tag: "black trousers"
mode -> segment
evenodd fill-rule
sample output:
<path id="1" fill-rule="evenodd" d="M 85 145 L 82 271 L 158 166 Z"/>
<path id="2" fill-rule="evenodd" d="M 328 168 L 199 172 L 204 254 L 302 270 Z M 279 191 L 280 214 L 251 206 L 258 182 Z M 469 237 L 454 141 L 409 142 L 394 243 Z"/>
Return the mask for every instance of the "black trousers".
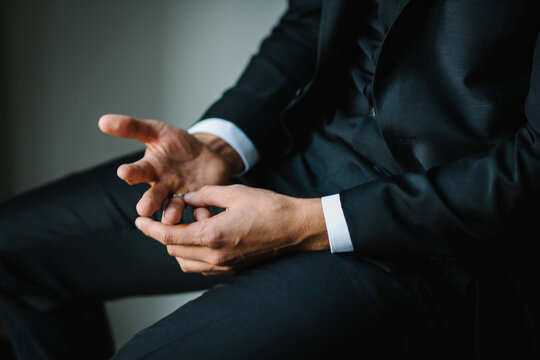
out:
<path id="1" fill-rule="evenodd" d="M 132 295 L 161 294 L 200 289 L 209 289 L 199 298 L 184 305 L 168 316 L 140 332 L 114 355 L 114 359 L 259 359 L 323 357 L 338 358 L 349 352 L 362 359 L 445 358 L 466 358 L 472 355 L 473 314 L 471 305 L 463 289 L 456 285 L 443 269 L 447 265 L 430 262 L 412 262 L 390 272 L 357 254 L 334 254 L 323 252 L 292 254 L 262 263 L 232 275 L 207 277 L 197 274 L 184 274 L 162 245 L 140 233 L 134 226 L 135 205 L 147 185 L 128 186 L 115 176 L 117 165 L 140 158 L 140 153 L 71 176 L 15 198 L 0 205 L 0 320 L 8 332 L 18 359 L 105 359 L 113 355 L 113 347 L 103 305 L 104 301 Z M 279 172 L 273 172 L 271 180 L 275 190 L 294 186 L 284 180 L 281 186 Z M 190 221 L 188 210 L 183 221 Z"/>

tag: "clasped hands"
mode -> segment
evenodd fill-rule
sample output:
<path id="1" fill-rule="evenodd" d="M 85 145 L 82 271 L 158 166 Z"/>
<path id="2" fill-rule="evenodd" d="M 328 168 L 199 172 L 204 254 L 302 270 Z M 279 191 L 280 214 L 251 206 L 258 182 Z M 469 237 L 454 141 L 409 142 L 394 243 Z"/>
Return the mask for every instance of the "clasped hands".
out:
<path id="1" fill-rule="evenodd" d="M 118 169 L 118 176 L 129 184 L 148 183 L 151 187 L 143 194 L 136 207 L 139 216 L 134 223 L 142 232 L 165 245 L 169 254 L 175 258 L 184 272 L 196 272 L 208 275 L 233 271 L 285 252 L 323 250 L 330 249 L 320 199 L 303 199 L 290 197 L 266 190 L 239 185 L 227 185 L 231 177 L 242 170 L 243 164 L 239 156 L 226 142 L 210 134 L 191 135 L 183 130 L 155 120 L 139 120 L 123 115 L 104 115 L 98 123 L 102 131 L 113 136 L 136 139 L 147 146 L 143 158 L 134 163 L 121 165 Z M 193 206 L 194 223 L 179 224 L 186 204 Z M 166 203 L 161 222 L 148 218 Z M 223 208 L 223 212 L 213 216 L 207 208 L 211 206 Z M 189 191 L 184 199 L 170 198 L 170 194 Z"/>

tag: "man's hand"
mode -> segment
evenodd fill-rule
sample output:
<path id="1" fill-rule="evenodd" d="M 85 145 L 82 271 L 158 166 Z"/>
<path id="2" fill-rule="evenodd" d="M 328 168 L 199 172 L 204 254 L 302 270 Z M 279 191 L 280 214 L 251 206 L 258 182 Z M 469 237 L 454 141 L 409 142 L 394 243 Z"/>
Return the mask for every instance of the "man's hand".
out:
<path id="1" fill-rule="evenodd" d="M 233 149 L 221 139 L 209 134 L 190 135 L 185 131 L 155 120 L 139 120 L 123 115 L 104 115 L 99 122 L 99 126 L 102 131 L 113 136 L 136 139 L 146 145 L 146 151 L 144 157 L 135 163 L 122 165 L 117 169 L 118 176 L 130 184 L 147 183 L 151 185 L 150 189 L 146 191 L 138 203 L 136 208 L 139 215 L 144 216 L 150 216 L 161 207 L 171 194 L 178 192 L 183 193 L 196 190 L 205 185 L 211 184 L 226 184 L 232 175 L 241 171 L 243 167 L 242 161 Z M 184 208 L 184 202 L 180 199 L 171 199 L 164 213 L 162 221 L 167 224 L 175 224 L 180 221 Z"/>
<path id="2" fill-rule="evenodd" d="M 173 226 L 165 225 L 142 216 L 136 220 L 137 227 L 147 235 L 166 245 L 170 255 L 176 258 L 184 272 L 198 272 L 208 275 L 231 271 L 274 256 L 282 252 L 322 250 L 329 250 L 329 243 L 320 199 L 299 199 L 278 194 L 267 190 L 252 188 L 241 185 L 229 186 L 206 186 L 197 191 L 186 196 L 185 201 L 197 209 L 194 214 L 197 221 L 191 224 L 182 224 Z M 211 216 L 207 206 L 214 206 L 225 208 L 224 212 Z"/>

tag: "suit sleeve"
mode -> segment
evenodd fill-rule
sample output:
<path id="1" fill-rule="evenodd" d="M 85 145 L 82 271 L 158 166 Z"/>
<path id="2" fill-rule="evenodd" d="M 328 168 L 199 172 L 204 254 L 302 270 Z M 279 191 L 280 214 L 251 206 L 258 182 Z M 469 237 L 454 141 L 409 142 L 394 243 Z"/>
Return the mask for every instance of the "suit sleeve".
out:
<path id="1" fill-rule="evenodd" d="M 530 251 L 539 238 L 538 225 L 540 221 L 540 38 L 537 37 L 532 69 L 530 86 L 525 103 L 526 123 L 507 140 L 498 144 L 486 152 L 467 157 L 429 170 L 423 173 L 410 173 L 381 179 L 340 192 L 342 205 L 355 250 L 363 255 L 396 258 L 428 257 L 433 258 L 464 257 L 488 250 L 520 252 Z"/>
<path id="2" fill-rule="evenodd" d="M 278 121 L 282 111 L 292 100 L 297 89 L 308 82 L 313 75 L 316 63 L 321 9 L 321 0 L 290 0 L 288 8 L 270 34 L 262 43 L 257 54 L 253 56 L 237 82 L 233 87 L 224 92 L 221 98 L 210 107 L 201 119 L 214 118 L 225 119 L 232 122 L 240 128 L 253 143 L 262 156 L 275 153 L 273 147 L 278 143 L 286 142 L 286 136 Z"/>

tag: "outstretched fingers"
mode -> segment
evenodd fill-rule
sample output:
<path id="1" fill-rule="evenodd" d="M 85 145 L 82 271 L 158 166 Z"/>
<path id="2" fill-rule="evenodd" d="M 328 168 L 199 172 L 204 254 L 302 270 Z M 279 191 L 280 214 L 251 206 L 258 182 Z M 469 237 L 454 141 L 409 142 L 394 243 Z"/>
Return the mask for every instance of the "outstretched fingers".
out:
<path id="1" fill-rule="evenodd" d="M 146 144 L 157 140 L 160 130 L 164 124 L 158 121 L 152 120 L 140 120 L 124 115 L 109 114 L 101 117 L 99 121 L 99 127 L 104 133 L 123 138 L 131 138 Z"/>
<path id="2" fill-rule="evenodd" d="M 201 246 L 205 246 L 205 242 L 204 238 L 200 236 L 200 223 L 198 222 L 187 224 L 182 224 L 170 226 L 146 217 L 140 217 L 136 219 L 135 226 L 148 236 L 160 242 L 165 245 L 180 245 Z"/>
<path id="3" fill-rule="evenodd" d="M 160 183 L 155 183 L 145 192 L 139 201 L 136 206 L 137 213 L 141 216 L 151 216 L 154 212 L 162 207 L 164 203 L 167 199 L 169 195 L 169 188 L 166 184 Z"/>
<path id="4" fill-rule="evenodd" d="M 124 164 L 119 167 L 117 171 L 118 176 L 129 184 L 137 184 L 145 182 L 149 183 L 156 180 L 156 175 L 154 169 L 147 160 L 142 159 L 130 164 Z"/>

